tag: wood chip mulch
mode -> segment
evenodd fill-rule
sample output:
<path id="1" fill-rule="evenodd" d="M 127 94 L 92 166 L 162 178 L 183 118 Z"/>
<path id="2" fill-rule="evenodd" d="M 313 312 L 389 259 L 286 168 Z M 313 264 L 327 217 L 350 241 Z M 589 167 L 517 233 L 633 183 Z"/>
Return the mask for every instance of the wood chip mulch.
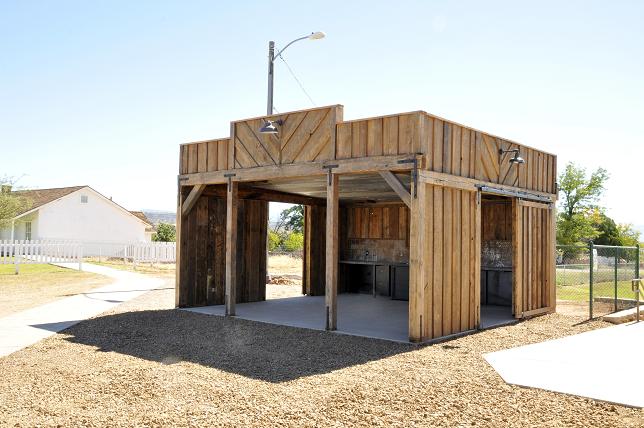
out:
<path id="1" fill-rule="evenodd" d="M 437 345 L 423 347 L 203 315 L 173 309 L 174 290 L 159 290 L 146 294 L 96 318 L 84 322 L 31 347 L 0 359 L 0 426 L 138 426 L 145 427 L 186 426 L 269 427 L 276 426 L 372 426 L 595 427 L 644 427 L 644 411 L 562 394 L 507 385 L 482 358 L 483 353 L 567 335 L 605 326 L 602 322 L 578 323 L 582 319 L 553 314 L 511 326 L 490 330 Z M 603 362 L 592 376 L 610 376 L 610 362 Z"/>

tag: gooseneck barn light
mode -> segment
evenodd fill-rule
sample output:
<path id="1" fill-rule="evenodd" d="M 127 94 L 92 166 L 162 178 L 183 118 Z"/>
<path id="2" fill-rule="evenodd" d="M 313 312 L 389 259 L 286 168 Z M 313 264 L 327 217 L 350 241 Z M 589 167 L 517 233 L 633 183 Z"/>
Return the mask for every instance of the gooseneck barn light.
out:
<path id="1" fill-rule="evenodd" d="M 283 122 L 282 120 L 273 121 L 267 120 L 266 119 L 264 125 L 260 128 L 259 132 L 265 134 L 276 134 L 278 133 L 278 129 L 276 125 L 282 126 Z"/>
<path id="2" fill-rule="evenodd" d="M 305 39 L 314 40 L 318 40 L 326 37 L 324 32 L 319 31 L 293 40 L 275 54 L 275 41 L 269 41 L 268 64 L 268 86 L 267 109 L 267 115 L 269 116 L 273 114 L 274 62 L 275 58 L 280 56 L 288 47 L 297 42 Z M 276 134 L 278 130 L 275 126 L 275 122 L 266 120 L 259 133 Z"/>
<path id="3" fill-rule="evenodd" d="M 506 150 L 502 149 L 499 149 L 499 155 L 502 155 L 506 153 L 514 153 L 513 157 L 509 159 L 509 163 L 514 164 L 524 164 L 525 160 L 520 156 L 518 147 L 517 149 L 510 149 Z"/>

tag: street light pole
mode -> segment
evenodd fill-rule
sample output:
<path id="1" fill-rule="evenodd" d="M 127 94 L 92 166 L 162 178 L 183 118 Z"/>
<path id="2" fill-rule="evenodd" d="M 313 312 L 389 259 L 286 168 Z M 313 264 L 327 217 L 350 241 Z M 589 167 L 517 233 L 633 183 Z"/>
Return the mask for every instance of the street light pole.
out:
<path id="1" fill-rule="evenodd" d="M 269 116 L 273 114 L 273 92 L 274 70 L 274 53 L 275 41 L 269 41 L 268 66 L 268 85 L 267 108 L 267 115 Z"/>
<path id="2" fill-rule="evenodd" d="M 269 41 L 268 64 L 268 84 L 267 107 L 267 115 L 269 116 L 273 114 L 273 97 L 274 75 L 274 62 L 275 58 L 280 56 L 288 47 L 294 43 L 304 39 L 317 40 L 325 37 L 324 32 L 314 32 L 309 35 L 301 37 L 291 41 L 283 48 L 275 54 L 275 41 Z"/>

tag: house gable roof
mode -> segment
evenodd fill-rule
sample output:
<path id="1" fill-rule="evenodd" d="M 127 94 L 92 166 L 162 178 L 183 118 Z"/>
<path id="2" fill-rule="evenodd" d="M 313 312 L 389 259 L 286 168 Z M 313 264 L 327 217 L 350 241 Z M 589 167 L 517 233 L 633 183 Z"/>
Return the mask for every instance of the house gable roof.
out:
<path id="1" fill-rule="evenodd" d="M 28 208 L 19 213 L 15 218 L 17 218 L 29 213 L 33 212 L 46 205 L 69 195 L 82 189 L 88 189 L 126 213 L 134 217 L 139 221 L 146 225 L 146 230 L 153 229 L 153 225 L 142 212 L 127 210 L 115 202 L 110 198 L 106 197 L 89 186 L 73 186 L 71 187 L 44 189 L 23 190 L 10 192 L 14 195 L 28 198 L 32 203 Z"/>
<path id="2" fill-rule="evenodd" d="M 150 230 L 154 229 L 153 228 L 153 224 L 152 223 L 142 211 L 128 211 L 132 214 L 138 218 L 143 221 L 148 225 Z M 148 229 L 147 227 L 146 230 Z"/>
<path id="3" fill-rule="evenodd" d="M 14 195 L 27 198 L 32 204 L 27 206 L 27 207 L 17 214 L 19 216 L 61 198 L 88 186 L 75 186 L 71 187 L 55 188 L 45 189 L 23 190 L 10 192 Z"/>

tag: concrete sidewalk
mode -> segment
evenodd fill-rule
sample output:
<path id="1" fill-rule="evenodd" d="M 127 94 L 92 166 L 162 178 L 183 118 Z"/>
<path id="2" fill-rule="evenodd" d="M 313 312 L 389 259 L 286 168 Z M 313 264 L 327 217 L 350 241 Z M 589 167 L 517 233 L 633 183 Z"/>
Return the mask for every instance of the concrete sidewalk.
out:
<path id="1" fill-rule="evenodd" d="M 65 298 L 17 313 L 5 317 L 0 319 L 0 358 L 24 348 L 84 320 L 104 312 L 122 303 L 137 297 L 151 290 L 161 287 L 164 283 L 163 279 L 86 263 L 83 266 L 83 271 L 104 275 L 114 279 L 113 283 L 84 293 Z M 69 263 L 55 265 L 78 270 L 78 264 Z"/>
<path id="2" fill-rule="evenodd" d="M 500 375 L 506 383 L 575 395 L 640 408 L 644 407 L 644 394 L 641 387 L 642 359 L 644 352 L 644 322 L 639 322 L 604 328 L 562 338 L 486 354 L 484 358 Z"/>

